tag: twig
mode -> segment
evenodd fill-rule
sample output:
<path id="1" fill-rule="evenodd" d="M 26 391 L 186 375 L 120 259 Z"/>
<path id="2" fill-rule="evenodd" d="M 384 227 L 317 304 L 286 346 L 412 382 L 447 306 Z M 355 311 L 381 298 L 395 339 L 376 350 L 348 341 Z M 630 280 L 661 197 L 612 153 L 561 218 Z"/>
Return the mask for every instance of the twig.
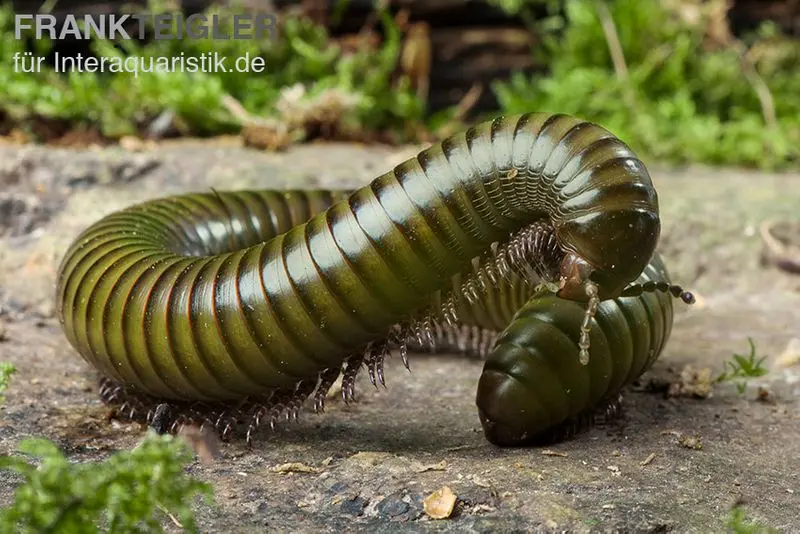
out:
<path id="1" fill-rule="evenodd" d="M 252 125 L 266 127 L 273 127 L 275 126 L 274 122 L 267 119 L 250 114 L 239 101 L 229 94 L 224 94 L 221 99 L 221 102 L 228 112 L 243 125 Z"/>
<path id="2" fill-rule="evenodd" d="M 623 50 L 621 45 L 613 18 L 604 0 L 597 0 L 595 3 L 602 27 L 607 43 L 617 77 L 622 80 L 628 79 L 628 72 Z"/>
<path id="3" fill-rule="evenodd" d="M 483 92 L 483 87 L 481 83 L 477 82 L 476 81 L 458 103 L 456 107 L 456 112 L 453 119 L 457 121 L 463 120 L 467 114 L 477 103 Z"/>
<path id="4" fill-rule="evenodd" d="M 483 92 L 483 85 L 479 82 L 475 82 L 467 92 L 461 99 L 455 107 L 455 112 L 451 120 L 438 131 L 436 135 L 442 137 L 447 137 L 453 134 L 468 113 L 477 103 Z"/>
<path id="5" fill-rule="evenodd" d="M 773 131 L 777 130 L 778 125 L 773 96 L 768 86 L 756 69 L 755 63 L 749 56 L 749 51 L 742 41 L 734 37 L 730 27 L 728 12 L 732 5 L 731 1 L 712 2 L 708 7 L 705 24 L 705 39 L 711 42 L 713 46 L 732 49 L 738 55 L 743 73 L 755 92 L 759 100 L 764 121 L 768 129 Z"/>
<path id="6" fill-rule="evenodd" d="M 429 26 L 424 21 L 410 24 L 403 43 L 400 61 L 402 69 L 406 74 L 415 88 L 417 97 L 423 104 L 427 104 L 428 98 L 430 76 L 432 61 L 432 49 Z"/>
<path id="7" fill-rule="evenodd" d="M 615 71 L 617 77 L 623 85 L 628 105 L 635 105 L 635 95 L 628 84 L 629 76 L 624 54 L 615 24 L 612 16 L 604 0 L 596 0 L 595 5 L 601 24 Z"/>
<path id="8" fill-rule="evenodd" d="M 386 0 L 378 0 L 375 4 L 373 9 L 369 11 L 358 33 L 359 38 L 366 38 L 370 33 L 374 31 L 379 19 L 379 15 L 390 7 L 390 1 Z"/>
<path id="9" fill-rule="evenodd" d="M 251 122 L 254 118 L 250 114 L 239 101 L 229 94 L 224 94 L 220 100 L 223 105 L 231 115 L 244 124 Z"/>
<path id="10" fill-rule="evenodd" d="M 774 101 L 771 91 L 766 83 L 760 75 L 751 59 L 746 54 L 744 45 L 740 42 L 737 42 L 736 47 L 744 73 L 757 95 L 759 99 L 765 123 L 768 129 L 775 131 L 778 127 Z"/>
<path id="11" fill-rule="evenodd" d="M 176 526 L 181 529 L 185 528 L 184 527 L 180 522 L 173 514 L 168 511 L 168 509 L 159 503 L 157 506 L 173 523 Z"/>

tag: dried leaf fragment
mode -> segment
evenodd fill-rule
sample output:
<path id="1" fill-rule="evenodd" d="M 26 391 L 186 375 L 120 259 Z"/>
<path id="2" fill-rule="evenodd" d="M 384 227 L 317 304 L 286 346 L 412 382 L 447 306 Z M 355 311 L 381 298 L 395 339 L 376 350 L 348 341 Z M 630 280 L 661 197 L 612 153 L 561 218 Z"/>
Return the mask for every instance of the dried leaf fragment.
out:
<path id="1" fill-rule="evenodd" d="M 433 519 L 445 519 L 450 517 L 454 509 L 457 497 L 447 485 L 429 495 L 423 500 L 424 513 Z"/>
<path id="2" fill-rule="evenodd" d="M 703 446 L 702 443 L 698 437 L 681 435 L 678 439 L 678 444 L 685 448 L 697 450 L 702 450 Z"/>
<path id="3" fill-rule="evenodd" d="M 547 456 L 568 457 L 568 453 L 556 451 L 548 449 L 546 449 L 541 451 L 541 454 Z"/>
<path id="4" fill-rule="evenodd" d="M 643 467 L 644 467 L 648 465 L 655 459 L 656 455 L 655 453 L 651 453 L 646 459 L 639 463 Z"/>
<path id="5" fill-rule="evenodd" d="M 668 392 L 668 397 L 689 397 L 701 399 L 709 398 L 712 394 L 713 379 L 711 368 L 706 367 L 702 368 L 696 368 L 690 365 L 686 365 L 682 370 L 677 380 L 669 385 Z"/>
<path id="6" fill-rule="evenodd" d="M 421 465 L 415 466 L 415 473 L 421 473 L 431 471 L 444 471 L 447 466 L 446 460 L 443 460 L 435 464 Z"/>
<path id="7" fill-rule="evenodd" d="M 280 464 L 272 468 L 272 471 L 278 473 L 319 473 L 322 471 L 315 467 L 311 466 L 298 462 L 290 462 L 288 463 Z"/>

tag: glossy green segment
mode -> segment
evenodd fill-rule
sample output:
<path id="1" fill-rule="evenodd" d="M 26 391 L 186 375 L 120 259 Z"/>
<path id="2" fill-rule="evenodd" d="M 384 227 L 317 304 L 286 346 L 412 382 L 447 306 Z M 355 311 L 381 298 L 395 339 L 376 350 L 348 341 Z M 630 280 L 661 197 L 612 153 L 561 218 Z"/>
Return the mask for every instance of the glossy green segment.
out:
<path id="1" fill-rule="evenodd" d="M 639 274 L 652 255 L 659 232 L 657 197 L 644 166 L 623 143 L 601 127 L 563 115 L 535 113 L 486 122 L 425 150 L 352 194 L 321 191 L 250 191 L 192 194 L 153 200 L 107 216 L 80 235 L 66 253 L 58 274 L 57 311 L 68 340 L 89 363 L 114 380 L 159 398 L 190 400 L 236 399 L 280 388 L 291 388 L 361 351 L 366 343 L 385 337 L 390 327 L 425 309 L 443 291 L 453 287 L 453 277 L 469 270 L 472 259 L 527 225 L 546 218 L 555 226 L 559 243 L 594 266 L 604 295 L 613 295 Z M 579 405 L 597 396 L 594 389 L 584 398 L 585 383 L 602 384 L 594 374 L 576 376 L 572 404 Z M 503 311 L 481 319 L 497 324 L 522 303 L 503 301 Z"/>
<path id="2" fill-rule="evenodd" d="M 485 433 L 489 440 L 500 445 L 518 445 L 537 441 L 544 433 L 581 415 L 588 413 L 602 401 L 614 399 L 624 385 L 630 384 L 649 368 L 662 351 L 671 332 L 673 313 L 672 296 L 655 291 L 636 297 L 627 297 L 604 301 L 600 305 L 592 325 L 589 365 L 583 367 L 578 360 L 578 341 L 585 308 L 578 303 L 561 299 L 550 294 L 534 297 L 520 308 L 497 342 L 486 364 L 480 380 L 476 399 Z M 669 277 L 657 254 L 636 282 L 643 283 L 648 281 L 669 282 Z"/>

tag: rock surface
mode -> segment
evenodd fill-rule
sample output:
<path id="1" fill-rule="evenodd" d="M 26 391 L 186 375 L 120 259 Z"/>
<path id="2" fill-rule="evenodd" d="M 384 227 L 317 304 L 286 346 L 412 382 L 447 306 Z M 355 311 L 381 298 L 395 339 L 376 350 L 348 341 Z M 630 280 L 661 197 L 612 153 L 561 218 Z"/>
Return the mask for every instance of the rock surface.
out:
<path id="1" fill-rule="evenodd" d="M 221 459 L 211 465 L 193 464 L 190 470 L 216 487 L 216 506 L 198 511 L 203 532 L 303 531 L 332 532 L 348 529 L 470 532 L 522 530 L 587 532 L 597 530 L 706 532 L 723 530 L 731 506 L 741 499 L 749 518 L 782 531 L 800 531 L 800 367 L 779 368 L 775 362 L 793 338 L 800 338 L 800 277 L 760 265 L 759 223 L 769 218 L 795 218 L 800 210 L 797 175 L 773 175 L 724 170 L 654 168 L 664 224 L 661 248 L 674 279 L 698 293 L 699 304 L 689 309 L 679 306 L 671 341 L 655 368 L 641 380 L 662 392 L 632 391 L 626 395 L 624 419 L 548 449 L 497 449 L 484 440 L 473 402 L 482 363 L 455 357 L 414 355 L 410 375 L 394 357 L 387 367 L 388 391 L 375 391 L 364 377 L 358 382 L 360 402 L 349 406 L 332 399 L 325 415 L 303 414 L 301 421 L 261 435 L 251 451 L 239 442 L 224 445 Z M 134 447 L 144 434 L 140 425 L 106 422 L 107 409 L 97 399 L 94 373 L 66 343 L 53 312 L 54 277 L 62 252 L 79 231 L 105 214 L 144 199 L 183 191 L 253 187 L 350 187 L 364 183 L 416 152 L 414 148 L 394 149 L 345 145 L 306 145 L 284 154 L 260 154 L 224 142 L 177 142 L 135 154 L 117 149 L 74 151 L 0 145 L 0 317 L 5 333 L 0 343 L 0 359 L 18 366 L 0 420 L 0 453 L 12 452 L 21 438 L 40 435 L 54 440 L 76 461 L 101 459 L 116 450 Z M 679 377 L 717 375 L 733 353 L 747 354 L 749 336 L 771 371 L 739 393 L 733 384 L 714 385 L 707 399 L 667 398 L 663 391 Z M 423 499 L 447 485 L 458 499 L 448 519 L 430 520 L 423 512 Z M 15 480 L 0 472 L 0 504 L 11 500 Z M 757 400 L 759 386 L 771 391 L 765 400 Z"/>

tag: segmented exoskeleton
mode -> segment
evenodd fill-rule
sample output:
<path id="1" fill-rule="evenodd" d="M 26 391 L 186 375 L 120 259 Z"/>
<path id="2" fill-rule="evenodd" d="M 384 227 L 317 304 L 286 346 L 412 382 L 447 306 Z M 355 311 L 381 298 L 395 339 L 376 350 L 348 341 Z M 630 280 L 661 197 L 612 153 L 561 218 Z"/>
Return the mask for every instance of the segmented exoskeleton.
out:
<path id="1" fill-rule="evenodd" d="M 558 283 L 558 297 L 583 303 L 578 345 L 580 363 L 588 363 L 594 311 L 601 300 L 617 297 L 638 277 L 653 256 L 660 232 L 657 197 L 646 168 L 625 144 L 601 127 L 568 116 L 537 113 L 488 121 L 431 147 L 354 192 L 253 191 L 194 194 L 149 201 L 109 215 L 82 233 L 67 251 L 58 275 L 57 311 L 69 342 L 107 378 L 101 389 L 103 397 L 139 411 L 160 399 L 168 403 L 174 426 L 190 418 L 207 418 L 229 433 L 243 417 L 249 432 L 266 417 L 272 422 L 280 415 L 294 416 L 307 396 L 320 409 L 330 386 L 342 372 L 344 398 L 352 398 L 356 373 L 365 364 L 373 381 L 383 381 L 383 360 L 391 347 L 398 346 L 405 361 L 409 339 L 423 346 L 459 330 L 459 314 L 473 316 L 473 328 L 488 332 L 502 327 L 479 308 L 490 287 L 504 287 L 501 305 L 514 311 L 531 295 L 530 280 Z M 658 288 L 691 300 L 679 287 L 662 284 Z M 485 335 L 478 352 L 489 351 L 492 335 Z"/>
<path id="2" fill-rule="evenodd" d="M 633 382 L 652 365 L 663 349 L 671 332 L 673 319 L 672 297 L 666 292 L 649 292 L 602 301 L 597 308 L 591 333 L 591 357 L 588 366 L 578 364 L 580 330 L 586 312 L 582 304 L 545 293 L 531 297 L 516 313 L 496 341 L 482 373 L 477 392 L 477 404 L 485 434 L 492 443 L 507 445 L 555 441 L 591 423 L 593 418 L 617 410 L 621 387 Z M 636 282 L 642 286 L 659 282 L 667 283 L 669 278 L 660 256 L 656 255 Z"/>

